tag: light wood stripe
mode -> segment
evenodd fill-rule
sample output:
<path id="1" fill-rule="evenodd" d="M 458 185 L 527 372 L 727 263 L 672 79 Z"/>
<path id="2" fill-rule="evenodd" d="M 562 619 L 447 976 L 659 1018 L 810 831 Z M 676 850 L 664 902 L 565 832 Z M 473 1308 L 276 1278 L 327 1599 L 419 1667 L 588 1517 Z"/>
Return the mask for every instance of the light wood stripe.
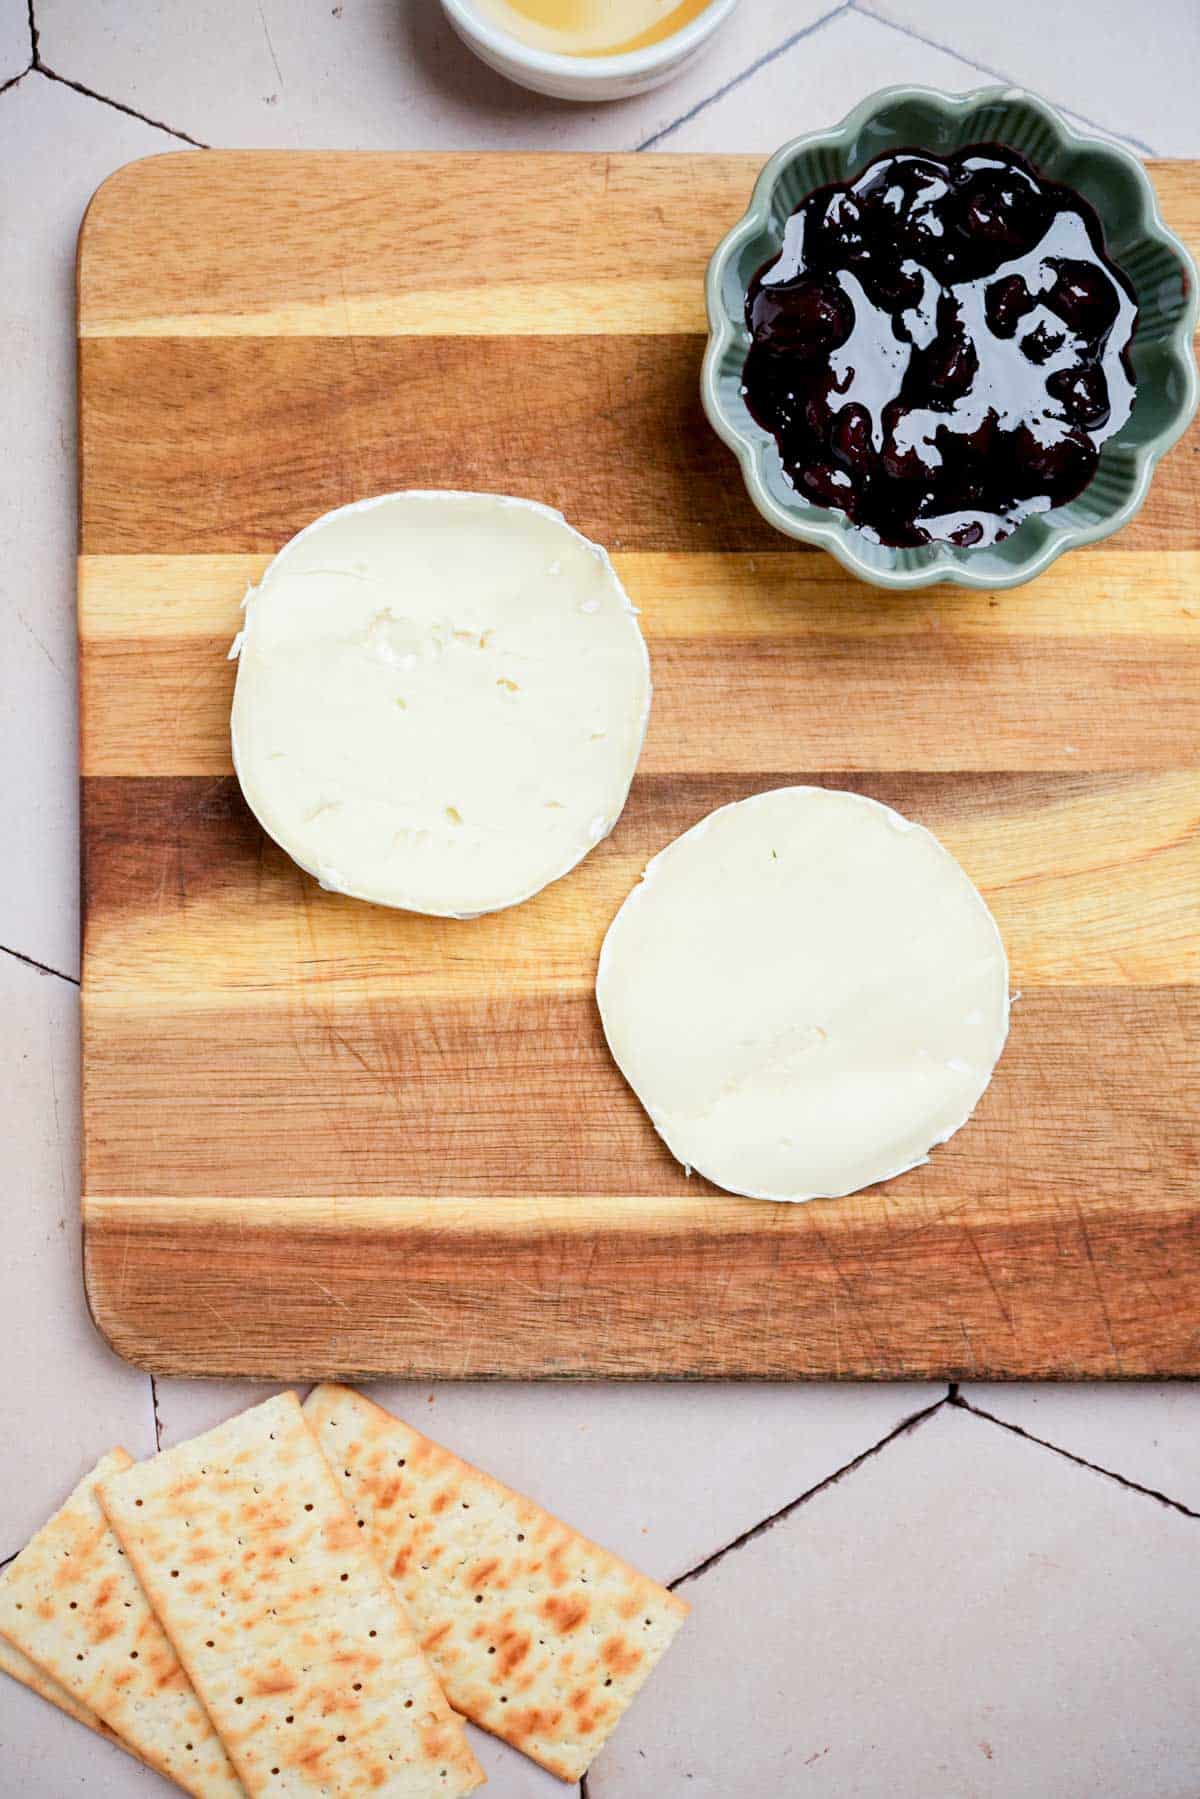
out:
<path id="1" fill-rule="evenodd" d="M 544 993 L 590 993 L 603 932 L 651 856 L 717 802 L 800 776 L 761 776 L 742 790 L 737 783 L 642 783 L 615 834 L 570 875 L 520 908 L 461 923 L 387 911 L 323 891 L 245 819 L 239 797 L 199 784 L 172 784 L 162 806 L 153 807 L 143 782 L 115 783 L 102 825 L 94 813 L 89 821 L 106 843 L 106 866 L 89 885 L 87 990 L 92 1002 L 119 1013 L 152 1012 L 164 1004 L 191 1010 L 293 1006 L 298 992 L 401 1005 L 417 997 L 461 1001 Z M 1200 980 L 1200 772 L 1109 778 L 1000 783 L 990 807 L 985 788 L 971 796 L 953 779 L 937 785 L 899 778 L 879 793 L 936 831 L 981 888 L 1005 936 L 1015 986 L 1143 986 Z"/>
<path id="2" fill-rule="evenodd" d="M 704 267 L 718 240 L 743 212 L 762 157 L 612 157 L 588 154 L 505 156 L 511 184 L 521 192 L 520 210 L 495 205 L 493 158 L 259 153 L 255 158 L 207 151 L 201 161 L 182 154 L 169 172 L 138 164 L 106 181 L 89 210 L 82 241 L 79 329 L 83 337 L 479 336 L 704 333 Z M 1194 187 L 1185 164 L 1163 161 L 1151 166 L 1165 217 L 1183 235 L 1200 236 Z M 196 309 L 195 245 L 206 243 L 202 309 Z M 154 220 L 154 255 L 146 254 L 146 218 Z"/>
<path id="3" fill-rule="evenodd" d="M 482 337 L 703 334 L 706 330 L 703 283 L 694 275 L 686 277 L 633 278 L 546 282 L 490 280 L 465 294 L 461 287 L 420 289 L 406 294 L 359 294 L 278 305 L 262 310 L 177 313 L 136 318 L 92 316 L 83 334 L 89 338 L 350 337 Z"/>
<path id="4" fill-rule="evenodd" d="M 106 181 L 90 207 L 81 239 L 79 314 L 82 337 L 157 335 L 283 335 L 557 333 L 704 331 L 703 274 L 711 249 L 747 203 L 757 159 L 589 155 L 419 156 L 207 152 L 201 159 L 178 155 L 170 172 L 138 164 Z M 206 243 L 204 282 L 196 282 L 196 242 Z M 154 219 L 154 256 L 146 255 L 146 220 Z M 497 204 L 497 181 L 518 203 Z"/>
<path id="5" fill-rule="evenodd" d="M 646 637 L 724 639 L 765 636 L 788 640 L 830 634 L 870 641 L 919 633 L 990 642 L 997 638 L 1174 637 L 1200 644 L 1200 550 L 1157 554 L 1091 548 L 1056 564 L 1039 580 L 1002 595 L 944 588 L 913 594 L 864 593 L 829 556 L 680 553 L 615 553 L 614 564 L 641 614 Z M 79 559 L 79 625 L 85 647 L 98 640 L 127 640 L 131 653 L 159 639 L 186 640 L 233 639 L 245 590 L 258 581 L 272 558 L 261 553 L 194 556 L 85 555 Z"/>
<path id="6" fill-rule="evenodd" d="M 85 1205 L 88 1224 L 97 1228 L 162 1227 L 189 1231 L 214 1226 L 278 1233 L 293 1230 L 318 1237 L 436 1230 L 441 1236 L 469 1238 L 479 1231 L 484 1210 L 488 1231 L 517 1237 L 533 1229 L 584 1235 L 593 1232 L 640 1234 L 648 1230 L 685 1239 L 699 1230 L 716 1236 L 737 1237 L 752 1217 L 754 1229 L 783 1236 L 800 1208 L 726 1195 L 695 1178 L 694 1191 L 633 1197 L 619 1193 L 589 1194 L 585 1206 L 577 1194 L 489 1193 L 485 1198 L 451 1194 L 437 1198 L 405 1192 L 368 1195 L 289 1195 L 286 1207 L 269 1195 L 90 1194 Z M 895 1191 L 851 1195 L 839 1204 L 854 1225 L 884 1225 L 896 1247 L 953 1218 L 970 1204 L 973 1222 L 1002 1225 L 1010 1215 L 1009 1203 L 999 1196 L 966 1199 L 960 1192 L 937 1196 Z M 1031 1215 L 1045 1220 L 1063 1216 L 1061 1200 L 1043 1192 L 1030 1198 Z M 1107 1193 L 1097 1198 L 1096 1215 L 1121 1216 L 1125 1205 L 1119 1193 Z"/>

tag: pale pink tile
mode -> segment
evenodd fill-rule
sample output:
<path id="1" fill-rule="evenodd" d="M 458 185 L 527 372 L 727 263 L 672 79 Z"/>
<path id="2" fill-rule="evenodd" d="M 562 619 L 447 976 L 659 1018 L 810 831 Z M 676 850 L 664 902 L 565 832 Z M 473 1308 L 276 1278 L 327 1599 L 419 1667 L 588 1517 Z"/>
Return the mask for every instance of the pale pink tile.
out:
<path id="1" fill-rule="evenodd" d="M 14 1554 L 45 1520 L 103 1451 L 120 1442 L 136 1457 L 151 1452 L 154 1442 L 148 1378 L 117 1359 L 93 1330 L 85 1305 L 80 1266 L 78 1142 L 78 996 L 73 986 L 0 953 L 0 1013 L 4 1020 L 4 1072 L 0 1084 L 0 1141 L 3 1145 L 4 1237 L 0 1273 L 0 1312 L 4 1327 L 5 1377 L 0 1386 L 0 1440 L 4 1471 L 0 1481 L 0 1558 Z"/>
<path id="2" fill-rule="evenodd" d="M 1196 108 L 1179 100 L 1200 90 L 1200 15 L 1193 0 L 1154 0 L 1150 6 L 1132 7 L 1124 0 L 1060 0 L 1048 9 L 1043 0 L 1008 0 L 1004 6 L 963 5 L 960 0 L 861 0 L 864 9 L 922 37 L 947 46 L 992 71 L 1000 80 L 1020 83 L 1122 135 L 1139 139 L 1160 155 L 1191 155 L 1200 147 Z"/>
<path id="3" fill-rule="evenodd" d="M 7 457 L 0 491 L 0 714 L 0 838 L 6 850 L 0 893 L 0 942 L 66 973 L 78 972 L 78 907 L 75 556 L 76 551 L 74 281 L 75 240 L 82 213 L 94 189 L 120 163 L 170 147 L 172 139 L 33 73 L 0 97 L 0 213 L 6 238 L 20 242 L 20 254 L 7 254 L 0 289 L 0 335 L 5 347 L 4 393 Z"/>
<path id="4" fill-rule="evenodd" d="M 26 0 L 0 0 L 0 86 L 12 80 L 29 67 L 32 57 L 31 38 Z"/>
<path id="5" fill-rule="evenodd" d="M 893 1799 L 1132 1799 L 1193 1799 L 1200 1756 L 1200 1715 L 1195 1700 L 1200 1631 L 1195 1576 L 1200 1539 L 1196 1522 L 959 1409 L 947 1407 L 681 1590 L 695 1608 L 686 1628 L 589 1776 L 590 1799 L 766 1799 L 806 1793 Z"/>
<path id="6" fill-rule="evenodd" d="M 657 148 L 704 153 L 718 150 L 770 152 L 792 137 L 837 123 L 847 111 L 875 89 L 897 82 L 917 82 L 953 91 L 971 89 L 987 79 L 975 67 L 912 41 L 859 13 L 844 10 L 668 133 Z"/>
<path id="7" fill-rule="evenodd" d="M 435 0 L 350 0 L 299 9 L 287 0 L 248 5 L 241 0 L 194 0 L 193 5 L 164 8 L 148 0 L 98 0 L 84 8 L 74 0 L 37 0 L 42 56 L 51 67 L 205 142 L 222 145 L 363 148 L 632 148 L 786 39 L 829 11 L 829 0 L 747 0 L 708 52 L 675 82 L 635 101 L 589 107 L 545 99 L 516 88 L 483 67 L 451 33 Z"/>
<path id="8" fill-rule="evenodd" d="M 1172 1499 L 1200 1514 L 1200 1382 L 1180 1382 L 1168 1384 L 1114 1383 L 1074 1384 L 969 1384 L 962 1395 L 971 1404 L 1070 1453 Z"/>

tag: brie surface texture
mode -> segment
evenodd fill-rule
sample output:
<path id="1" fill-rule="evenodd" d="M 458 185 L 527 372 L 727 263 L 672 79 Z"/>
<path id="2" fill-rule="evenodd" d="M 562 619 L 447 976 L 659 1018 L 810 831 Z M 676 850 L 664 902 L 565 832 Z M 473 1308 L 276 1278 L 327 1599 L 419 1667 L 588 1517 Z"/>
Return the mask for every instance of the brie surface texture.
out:
<path id="1" fill-rule="evenodd" d="M 321 517 L 283 547 L 246 601 L 231 724 L 234 763 L 246 800 L 269 835 L 326 888 L 380 904 L 431 914 L 467 917 L 517 904 L 569 871 L 612 828 L 623 807 L 643 741 L 650 701 L 649 661 L 637 618 L 607 555 L 546 506 L 496 495 L 413 491 L 358 502 Z"/>
<path id="2" fill-rule="evenodd" d="M 1008 1033 L 1008 964 L 997 925 L 965 871 L 927 830 L 857 793 L 793 786 L 763 793 L 716 810 L 656 855 L 608 928 L 595 991 L 613 1057 L 677 1160 L 733 1193 L 782 1202 L 841 1196 L 911 1169 L 967 1122 L 989 1081 Z"/>

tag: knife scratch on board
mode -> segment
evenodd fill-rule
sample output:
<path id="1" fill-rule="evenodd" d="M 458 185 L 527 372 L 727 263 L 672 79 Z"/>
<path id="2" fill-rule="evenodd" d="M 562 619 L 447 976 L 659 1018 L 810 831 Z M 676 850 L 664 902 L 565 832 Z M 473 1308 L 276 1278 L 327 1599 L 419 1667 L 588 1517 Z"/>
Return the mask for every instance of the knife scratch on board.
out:
<path id="1" fill-rule="evenodd" d="M 203 1295 L 198 1295 L 199 1301 L 213 1316 L 222 1327 L 233 1336 L 237 1338 L 239 1334 L 237 1327 L 233 1324 Z"/>

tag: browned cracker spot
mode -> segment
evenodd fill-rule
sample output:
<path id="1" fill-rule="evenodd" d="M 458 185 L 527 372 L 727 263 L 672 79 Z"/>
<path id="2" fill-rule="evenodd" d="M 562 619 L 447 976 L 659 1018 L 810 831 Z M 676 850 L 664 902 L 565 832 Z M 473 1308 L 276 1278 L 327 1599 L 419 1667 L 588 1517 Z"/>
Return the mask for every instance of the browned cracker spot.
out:
<path id="1" fill-rule="evenodd" d="M 366 1545 L 293 1395 L 287 1392 L 102 1484 L 100 1499 L 221 1736 L 248 1794 L 303 1799 L 355 1799 L 452 1799 L 473 1790 L 483 1778 L 462 1731 L 413 1638 L 406 1616 Z"/>
<path id="2" fill-rule="evenodd" d="M 334 1472 L 368 1530 L 376 1556 L 397 1585 L 452 1706 L 567 1781 L 580 1778 L 666 1649 L 687 1613 L 688 1605 L 536 1506 L 350 1390 L 325 1384 L 312 1392 L 304 1409 Z"/>
<path id="3" fill-rule="evenodd" d="M 117 1736 L 125 1747 L 199 1799 L 245 1799 L 243 1789 L 97 1499 L 98 1484 L 132 1466 L 126 1452 L 116 1449 L 104 1457 L 0 1577 L 0 1633 L 63 1692 L 67 1704 L 53 1692 L 42 1693 L 86 1723 L 94 1720 Z"/>

